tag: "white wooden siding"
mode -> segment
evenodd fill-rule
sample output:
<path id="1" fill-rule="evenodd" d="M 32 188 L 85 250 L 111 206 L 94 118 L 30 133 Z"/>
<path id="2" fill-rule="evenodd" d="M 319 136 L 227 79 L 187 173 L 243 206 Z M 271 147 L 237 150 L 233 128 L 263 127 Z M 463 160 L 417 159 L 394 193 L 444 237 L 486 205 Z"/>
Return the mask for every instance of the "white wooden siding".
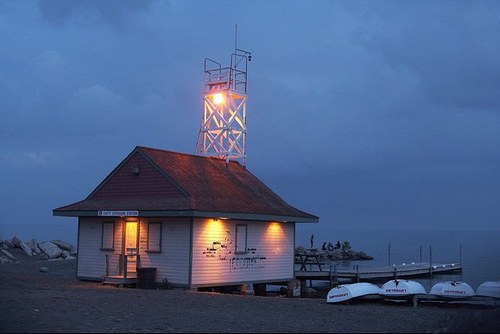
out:
<path id="1" fill-rule="evenodd" d="M 189 282 L 190 237 L 190 219 L 186 218 L 180 219 L 158 218 L 141 218 L 140 223 L 140 231 L 139 250 L 141 267 L 156 267 L 156 281 L 160 282 L 166 277 L 170 283 L 174 284 L 187 286 Z M 161 253 L 151 252 L 147 252 L 148 228 L 148 222 L 161 222 L 162 226 Z"/>
<path id="2" fill-rule="evenodd" d="M 232 221 L 228 220 L 195 219 L 193 226 L 192 286 L 221 285 L 227 285 L 232 283 L 274 281 L 293 279 L 294 274 L 293 268 L 294 254 L 294 223 Z M 247 254 L 235 254 L 236 238 L 236 224 L 242 224 L 247 225 Z"/>
<path id="3" fill-rule="evenodd" d="M 121 251 L 122 237 L 122 226 L 119 220 L 113 219 L 80 218 L 79 227 L 79 235 L 78 246 L 79 248 L 78 257 L 77 276 L 80 278 L 102 280 L 106 272 L 106 254 L 111 255 L 110 260 L 110 265 L 111 269 L 118 269 L 118 257 Z M 102 239 L 102 223 L 115 221 L 114 238 L 114 251 L 101 251 Z M 109 274 L 117 274 L 112 272 Z"/>

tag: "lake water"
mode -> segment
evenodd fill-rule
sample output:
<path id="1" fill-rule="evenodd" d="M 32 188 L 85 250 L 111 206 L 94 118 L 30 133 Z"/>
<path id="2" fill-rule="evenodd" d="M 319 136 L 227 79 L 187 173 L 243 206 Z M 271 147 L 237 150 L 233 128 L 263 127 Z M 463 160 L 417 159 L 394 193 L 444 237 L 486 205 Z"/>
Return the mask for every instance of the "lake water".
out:
<path id="1" fill-rule="evenodd" d="M 475 289 L 485 281 L 500 281 L 500 231 L 466 231 L 462 230 L 448 231 L 443 230 L 433 231 L 386 230 L 374 231 L 361 231 L 335 230 L 335 238 L 322 240 L 317 234 L 314 239 L 314 248 L 321 248 L 323 242 L 349 241 L 353 250 L 362 251 L 373 257 L 375 260 L 365 261 L 353 261 L 349 262 L 335 261 L 339 268 L 352 268 L 356 264 L 361 268 L 375 267 L 414 262 L 420 262 L 420 256 L 422 252 L 422 262 L 429 262 L 432 251 L 432 263 L 459 263 L 461 258 L 463 270 L 461 274 L 445 275 L 433 275 L 432 278 L 417 279 L 429 293 L 431 286 L 438 282 L 448 280 L 460 280 L 469 284 Z M 310 247 L 309 236 L 297 234 L 296 245 Z M 390 245 L 390 263 L 389 260 L 389 243 Z"/>
<path id="2" fill-rule="evenodd" d="M 335 233 L 324 233 L 315 236 L 314 247 L 319 249 L 324 242 L 349 241 L 354 251 L 364 251 L 375 259 L 370 261 L 335 262 L 340 268 L 352 268 L 356 263 L 360 268 L 385 266 L 389 264 L 388 246 L 390 243 L 390 265 L 415 262 L 420 262 L 420 247 L 422 247 L 422 258 L 423 262 L 429 262 L 430 245 L 432 248 L 432 263 L 460 263 L 460 245 L 462 250 L 461 259 L 463 270 L 462 274 L 452 275 L 435 275 L 430 279 L 417 279 L 429 291 L 432 285 L 440 281 L 449 280 L 461 280 L 469 284 L 475 289 L 484 281 L 500 281 L 500 231 L 465 231 L 461 230 L 449 231 L 440 230 L 436 231 L 375 230 L 335 230 Z M 40 242 L 58 239 L 68 242 L 76 246 L 77 240 L 77 219 L 69 220 L 60 223 L 46 224 L 6 224 L 0 225 L 0 239 L 9 239 L 15 236 L 25 241 L 35 238 Z M 296 246 L 310 247 L 309 239 L 310 235 L 301 230 L 300 223 L 297 228 L 296 239 Z"/>

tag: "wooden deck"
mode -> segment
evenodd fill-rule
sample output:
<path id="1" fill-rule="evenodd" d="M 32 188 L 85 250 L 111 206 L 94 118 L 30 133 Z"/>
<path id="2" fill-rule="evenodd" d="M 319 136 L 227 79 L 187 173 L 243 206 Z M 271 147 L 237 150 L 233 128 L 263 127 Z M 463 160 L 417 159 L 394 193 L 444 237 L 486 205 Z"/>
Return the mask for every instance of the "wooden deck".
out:
<path id="1" fill-rule="evenodd" d="M 375 281 L 388 280 L 394 278 L 396 274 L 398 278 L 425 277 L 429 277 L 435 274 L 448 274 L 459 273 L 463 270 L 460 263 L 445 264 L 413 263 L 410 264 L 372 268 L 358 268 L 350 270 L 340 270 L 336 271 L 328 265 L 322 264 L 314 264 L 315 270 L 310 271 L 304 270 L 295 271 L 295 278 L 301 280 L 312 280 L 337 281 L 341 279 L 353 282 L 366 281 Z M 309 267 L 308 263 L 305 268 Z"/>

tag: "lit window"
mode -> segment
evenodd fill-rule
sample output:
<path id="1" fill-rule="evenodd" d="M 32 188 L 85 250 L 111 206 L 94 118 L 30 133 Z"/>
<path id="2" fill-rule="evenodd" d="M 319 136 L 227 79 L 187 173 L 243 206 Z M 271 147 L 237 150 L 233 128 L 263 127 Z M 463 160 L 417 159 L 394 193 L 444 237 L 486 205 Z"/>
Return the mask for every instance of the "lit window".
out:
<path id="1" fill-rule="evenodd" d="M 247 253 L 247 225 L 243 225 L 237 224 L 236 227 L 236 238 L 235 253 Z"/>
<path id="2" fill-rule="evenodd" d="M 101 246 L 101 250 L 114 250 L 114 234 L 115 226 L 114 222 L 103 222 L 102 225 L 102 235 Z"/>
<path id="3" fill-rule="evenodd" d="M 150 252 L 161 252 L 162 230 L 162 224 L 159 222 L 150 222 L 152 223 L 148 223 L 148 244 L 147 251 Z"/>

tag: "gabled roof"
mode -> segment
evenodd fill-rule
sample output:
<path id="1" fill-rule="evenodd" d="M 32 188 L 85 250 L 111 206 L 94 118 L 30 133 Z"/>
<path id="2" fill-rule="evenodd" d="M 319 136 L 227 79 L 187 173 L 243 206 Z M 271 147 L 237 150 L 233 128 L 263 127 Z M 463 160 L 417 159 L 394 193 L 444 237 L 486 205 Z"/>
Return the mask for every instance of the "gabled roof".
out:
<path id="1" fill-rule="evenodd" d="M 98 216 L 98 211 L 110 211 L 131 210 L 138 211 L 139 216 L 222 217 L 236 219 L 269 220 L 305 222 L 318 222 L 318 217 L 297 209 L 288 204 L 238 162 L 230 161 L 228 165 L 223 159 L 186 154 L 144 147 L 136 147 L 101 183 L 87 198 L 78 202 L 52 210 L 55 216 Z"/>

